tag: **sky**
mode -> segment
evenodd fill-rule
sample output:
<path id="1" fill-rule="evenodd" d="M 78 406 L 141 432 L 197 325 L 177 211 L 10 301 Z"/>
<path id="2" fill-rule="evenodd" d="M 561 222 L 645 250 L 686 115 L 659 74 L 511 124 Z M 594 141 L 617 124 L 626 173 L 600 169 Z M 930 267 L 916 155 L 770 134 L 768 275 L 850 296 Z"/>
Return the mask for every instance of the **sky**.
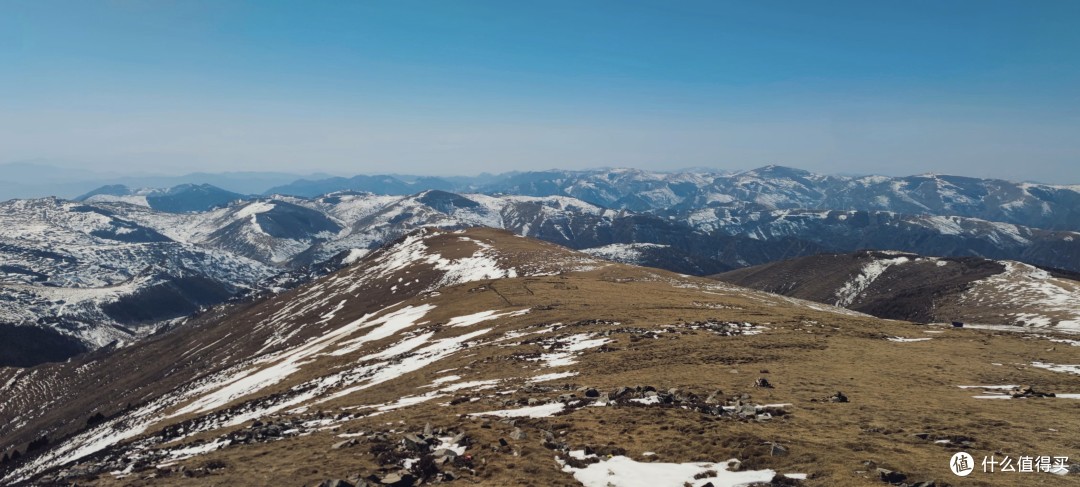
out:
<path id="1" fill-rule="evenodd" d="M 626 167 L 659 170 L 702 167 L 730 170 L 778 164 L 824 173 L 906 175 L 930 172 L 1058 183 L 1080 182 L 1080 2 L 1060 1 L 691 1 L 455 1 L 0 0 L 0 163 L 39 162 L 100 171 L 158 173 L 256 170 L 345 174 L 398 173 L 445 175 L 561 168 Z"/>

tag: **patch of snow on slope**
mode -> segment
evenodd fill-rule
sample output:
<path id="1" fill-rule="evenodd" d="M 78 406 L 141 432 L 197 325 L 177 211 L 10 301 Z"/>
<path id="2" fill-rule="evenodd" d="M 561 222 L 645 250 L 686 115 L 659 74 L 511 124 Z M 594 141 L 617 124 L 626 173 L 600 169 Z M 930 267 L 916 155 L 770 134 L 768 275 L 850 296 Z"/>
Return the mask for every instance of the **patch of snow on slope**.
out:
<path id="1" fill-rule="evenodd" d="M 388 313 L 378 318 L 365 322 L 365 316 L 353 324 L 359 323 L 359 329 L 376 328 L 371 331 L 358 337 L 342 343 L 336 350 L 332 351 L 330 355 L 339 356 L 354 352 L 360 348 L 365 343 L 390 337 L 405 329 L 415 325 L 430 311 L 434 309 L 435 305 L 426 304 L 418 306 L 405 306 L 399 310 Z"/>
<path id="2" fill-rule="evenodd" d="M 670 247 L 666 245 L 647 243 L 619 243 L 585 249 L 582 251 L 592 256 L 621 263 L 636 264 L 643 260 L 643 249 L 656 249 Z"/>
<path id="3" fill-rule="evenodd" d="M 500 318 L 520 316 L 529 313 L 529 309 L 499 313 L 493 310 L 484 311 L 468 315 L 460 316 L 453 318 L 446 323 L 446 327 L 461 327 L 470 326 L 482 322 Z"/>
<path id="4" fill-rule="evenodd" d="M 278 383 L 295 373 L 303 363 L 350 335 L 360 330 L 375 327 L 375 329 L 362 336 L 341 344 L 341 348 L 330 353 L 339 354 L 340 350 L 354 351 L 364 343 L 388 337 L 411 325 L 435 306 L 429 305 L 422 305 L 415 307 L 409 306 L 376 319 L 366 316 L 328 332 L 300 346 L 276 355 L 269 360 L 273 364 L 260 368 L 247 369 L 223 378 L 210 384 L 198 393 L 216 388 L 213 392 L 207 392 L 173 414 L 175 416 L 193 413 L 204 413 L 225 405 L 232 401 L 251 394 Z"/>
<path id="5" fill-rule="evenodd" d="M 844 284 L 836 293 L 837 301 L 835 305 L 841 307 L 845 307 L 851 305 L 858 297 L 865 290 L 891 266 L 905 263 L 911 260 L 907 257 L 898 257 L 889 259 L 874 259 L 863 267 L 859 274 L 849 281 Z"/>
<path id="6" fill-rule="evenodd" d="M 124 195 L 119 195 L 97 194 L 85 199 L 84 202 L 89 203 L 124 203 L 149 208 L 146 194 Z"/>
<path id="7" fill-rule="evenodd" d="M 371 252 L 366 249 L 358 249 L 354 248 L 349 250 L 349 252 L 343 260 L 343 264 L 349 265 L 353 264 Z"/>
<path id="8" fill-rule="evenodd" d="M 650 487 L 662 485 L 679 486 L 686 485 L 701 487 L 708 484 L 717 487 L 731 487 L 770 482 L 777 473 L 772 470 L 757 470 L 735 471 L 731 469 L 740 463 L 735 459 L 724 462 L 699 462 L 677 463 L 639 462 L 622 455 L 602 459 L 583 468 L 574 468 L 569 465 L 563 465 L 563 471 L 573 474 L 574 478 L 585 487 Z M 582 452 L 571 452 L 571 456 L 580 459 L 590 458 Z"/>
<path id="9" fill-rule="evenodd" d="M 1055 278 L 1048 272 L 1030 265 L 1011 261 L 1004 261 L 1005 271 L 1001 273 L 975 282 L 960 298 L 962 303 L 1008 309 L 1013 322 L 1029 326 L 1053 326 L 1064 331 L 1080 331 L 1080 283 L 1067 279 Z"/>
<path id="10" fill-rule="evenodd" d="M 561 372 L 545 374 L 540 375 L 529 378 L 527 382 L 543 382 L 567 378 L 572 377 L 578 375 L 578 372 L 574 371 L 568 371 L 564 372 Z"/>
<path id="11" fill-rule="evenodd" d="M 417 232 L 407 237 L 387 251 L 377 255 L 369 264 L 365 274 L 373 279 L 382 276 L 388 276 L 412 266 L 421 265 L 430 265 L 443 272 L 443 276 L 427 288 L 428 291 L 451 285 L 480 280 L 518 277 L 516 269 L 503 267 L 496 258 L 497 253 L 486 243 L 466 237 L 458 237 L 463 241 L 475 244 L 478 248 L 471 256 L 454 259 L 446 258 L 427 246 L 424 240 L 425 232 Z M 359 288 L 363 283 L 358 281 L 355 286 Z M 356 289 L 350 289 L 346 292 L 352 292 Z"/>
<path id="12" fill-rule="evenodd" d="M 556 340 L 546 340 L 538 343 L 549 348 L 547 353 L 543 353 L 536 360 L 543 362 L 546 367 L 553 367 L 568 366 L 576 363 L 575 357 L 582 351 L 598 347 L 610 342 L 611 340 L 607 338 L 592 338 L 592 334 L 577 334 L 566 337 L 561 337 Z"/>
<path id="13" fill-rule="evenodd" d="M 492 330 L 488 328 L 462 335 L 433 341 L 426 347 L 414 351 L 405 356 L 404 352 L 398 354 L 394 357 L 386 357 L 382 354 L 375 354 L 357 359 L 356 363 L 365 363 L 378 358 L 385 358 L 385 361 L 364 365 L 317 381 L 320 387 L 331 387 L 350 386 L 324 397 L 316 403 L 326 402 L 397 378 L 407 373 L 415 371 L 441 360 L 464 348 L 467 344 Z"/>
<path id="14" fill-rule="evenodd" d="M 925 218 L 925 221 L 933 228 L 943 235 L 959 235 L 963 233 L 963 229 L 958 222 L 960 218 L 956 217 L 944 216 L 931 216 Z"/>
<path id="15" fill-rule="evenodd" d="M 549 417 L 564 410 L 565 404 L 558 402 L 551 403 L 521 408 L 474 413 L 469 414 L 469 416 L 492 416 L 508 418 L 522 417 L 535 418 Z"/>
<path id="16" fill-rule="evenodd" d="M 238 211 L 233 215 L 237 219 L 241 219 L 250 217 L 273 210 L 277 206 L 271 202 L 258 201 L 251 203 Z"/>
<path id="17" fill-rule="evenodd" d="M 1056 372 L 1080 375 L 1080 364 L 1076 365 L 1055 364 L 1040 362 L 1033 362 L 1032 366 Z"/>

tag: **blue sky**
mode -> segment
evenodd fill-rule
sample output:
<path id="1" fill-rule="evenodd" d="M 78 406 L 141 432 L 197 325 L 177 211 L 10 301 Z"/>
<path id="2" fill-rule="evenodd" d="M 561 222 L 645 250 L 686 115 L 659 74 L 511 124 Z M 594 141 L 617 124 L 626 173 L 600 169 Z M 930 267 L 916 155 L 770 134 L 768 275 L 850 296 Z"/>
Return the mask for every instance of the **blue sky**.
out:
<path id="1" fill-rule="evenodd" d="M 484 171 L 625 166 L 664 170 L 699 166 L 733 169 L 776 163 L 829 173 L 913 174 L 926 171 L 1080 184 L 1080 2 L 920 1 L 764 1 L 740 2 L 552 1 L 530 2 L 480 1 L 97 1 L 0 1 L 0 162 L 42 161 L 114 171 L 279 170 L 304 172 L 473 174 Z"/>

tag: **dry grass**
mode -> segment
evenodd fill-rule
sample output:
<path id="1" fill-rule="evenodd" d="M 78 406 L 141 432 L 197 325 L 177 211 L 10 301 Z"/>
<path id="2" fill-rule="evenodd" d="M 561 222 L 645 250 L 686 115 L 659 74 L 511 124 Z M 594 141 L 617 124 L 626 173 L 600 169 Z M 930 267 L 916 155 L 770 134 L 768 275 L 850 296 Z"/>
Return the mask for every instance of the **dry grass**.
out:
<path id="1" fill-rule="evenodd" d="M 959 485 L 1075 485 L 1075 478 L 1036 474 L 976 474 L 964 480 L 951 475 L 946 462 L 958 448 L 933 443 L 933 438 L 968 437 L 975 441 L 967 450 L 979 459 L 984 455 L 1080 455 L 1080 401 L 1068 399 L 980 400 L 970 397 L 979 392 L 955 387 L 968 384 L 1026 384 L 1051 392 L 1080 392 L 1078 377 L 1030 367 L 1030 362 L 1076 363 L 1076 349 L 1004 333 L 965 329 L 926 334 L 927 327 L 868 318 L 840 316 L 742 294 L 677 288 L 664 281 L 667 276 L 615 265 L 601 270 L 569 276 L 511 279 L 446 289 L 437 299 L 439 310 L 428 317 L 433 323 L 484 309 L 537 307 L 531 314 L 501 322 L 491 336 L 534 325 L 595 320 L 616 321 L 620 324 L 586 324 L 556 331 L 553 335 L 632 328 L 661 329 L 675 324 L 680 333 L 663 333 L 656 339 L 632 340 L 629 333 L 613 333 L 609 351 L 586 350 L 571 369 L 581 371 L 578 376 L 548 384 L 573 389 L 582 384 L 608 390 L 618 386 L 651 385 L 661 389 L 676 387 L 705 395 L 720 388 L 728 395 L 746 393 L 757 403 L 791 403 L 786 416 L 760 423 L 709 417 L 687 410 L 656 407 L 594 407 L 548 418 L 517 421 L 530 438 L 512 442 L 509 451 L 492 447 L 514 429 L 508 422 L 466 417 L 467 413 L 505 408 L 505 400 L 529 397 L 552 398 L 561 392 L 528 394 L 519 390 L 525 377 L 537 373 L 537 363 L 519 359 L 515 354 L 540 352 L 539 346 L 479 346 L 399 379 L 321 406 L 331 412 L 360 405 L 381 404 L 426 391 L 439 370 L 451 368 L 465 380 L 506 379 L 497 389 L 472 394 L 481 400 L 448 407 L 441 399 L 341 424 L 339 430 L 262 444 L 231 447 L 183 462 L 190 469 L 214 459 L 227 466 L 204 477 L 186 478 L 177 474 L 150 480 L 101 478 L 92 485 L 311 485 L 323 479 L 373 473 L 378 468 L 365 446 L 336 450 L 330 448 L 342 431 L 418 430 L 426 423 L 467 432 L 477 443 L 470 449 L 480 466 L 459 483 L 470 485 L 577 485 L 570 475 L 559 471 L 552 452 L 539 443 L 545 430 L 574 447 L 610 445 L 623 448 L 637 460 L 644 451 L 656 452 L 655 461 L 716 461 L 739 457 L 748 468 L 812 474 L 806 485 L 833 486 L 878 485 L 876 465 L 904 472 L 914 481 L 936 479 Z M 707 320 L 749 321 L 767 328 L 761 335 L 725 337 L 678 327 L 680 323 Z M 925 342 L 895 343 L 883 338 L 897 336 L 934 338 Z M 788 447 L 789 456 L 770 456 L 767 441 Z M 833 404 L 822 399 L 842 390 L 852 402 Z M 764 375 L 776 388 L 756 390 L 751 384 Z M 299 380 L 315 377 L 317 368 L 311 368 Z M 915 433 L 930 433 L 930 440 L 917 438 Z M 443 330 L 449 335 L 468 331 Z"/>

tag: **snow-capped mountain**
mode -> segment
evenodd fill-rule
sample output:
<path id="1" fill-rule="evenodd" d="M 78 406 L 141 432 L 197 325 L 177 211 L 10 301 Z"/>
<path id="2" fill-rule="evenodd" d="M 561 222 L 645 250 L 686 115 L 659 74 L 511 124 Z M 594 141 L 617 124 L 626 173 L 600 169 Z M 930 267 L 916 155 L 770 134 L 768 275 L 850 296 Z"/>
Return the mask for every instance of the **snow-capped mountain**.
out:
<path id="1" fill-rule="evenodd" d="M 939 175 L 926 175 L 903 177 L 868 176 L 858 177 L 827 176 L 780 166 L 768 166 L 758 169 L 730 174 L 700 173 L 661 173 L 633 170 L 557 171 L 517 174 L 487 186 L 484 190 L 540 196 L 564 194 L 607 207 L 646 211 L 665 210 L 684 211 L 698 208 L 721 207 L 744 210 L 796 209 L 886 211 L 906 214 L 968 217 L 1054 230 L 1080 230 L 1080 187 L 1010 182 L 1001 180 Z"/>
<path id="2" fill-rule="evenodd" d="M 149 207 L 157 210 L 174 213 L 197 212 L 205 211 L 226 206 L 230 203 L 248 198 L 246 196 L 207 184 L 184 184 L 164 189 L 149 188 L 133 189 L 123 185 L 106 185 L 75 198 L 76 201 L 84 201 L 89 203 L 120 202 Z"/>
<path id="3" fill-rule="evenodd" d="M 402 178 L 390 175 L 359 175 L 350 178 L 336 177 L 317 180 L 301 179 L 288 184 L 272 187 L 266 191 L 264 195 L 285 195 L 312 198 L 331 193 L 352 191 L 386 195 L 396 195 L 400 196 L 414 194 L 427 190 L 444 190 L 449 191 L 461 187 L 444 178 L 428 177 Z"/>
<path id="4" fill-rule="evenodd" d="M 102 207 L 50 198 L 38 200 L 14 200 L 0 204 L 0 325 L 37 326 L 57 340 L 70 343 L 73 350 L 93 349 L 115 341 L 130 341 L 153 331 L 155 323 L 185 316 L 205 306 L 221 302 L 240 289 L 253 285 L 273 273 L 272 269 L 252 260 L 230 253 L 175 241 L 157 231 Z"/>
<path id="5" fill-rule="evenodd" d="M 141 336 L 165 320 L 181 316 L 241 292 L 249 296 L 277 292 L 333 270 L 421 227 L 460 229 L 479 226 L 503 229 L 621 262 L 701 275 L 827 252 L 849 252 L 861 249 L 888 249 L 944 257 L 973 256 L 1080 272 L 1080 233 L 935 212 L 956 212 L 1026 220 L 1070 227 L 1073 188 L 940 176 L 839 178 L 774 166 L 734 174 L 686 173 L 669 174 L 630 170 L 524 173 L 495 177 L 471 187 L 488 191 L 456 193 L 433 189 L 403 196 L 342 191 L 313 198 L 283 195 L 248 198 L 196 184 L 162 191 L 103 188 L 79 204 L 55 199 L 11 201 L 0 206 L 6 228 L 0 246 L 5 253 L 1 324 L 34 324 L 85 349 Z M 187 304 L 157 307 L 168 313 L 126 312 L 122 309 L 146 309 L 131 303 L 134 295 Z M 877 210 L 807 208 L 857 206 L 905 208 L 913 213 Z M 987 209 L 1008 200 L 1011 218 Z M 397 188 L 402 191 L 425 183 L 418 178 Z"/>
<path id="6" fill-rule="evenodd" d="M 1080 233 L 1071 231 L 1052 231 L 1012 224 L 954 216 L 912 215 L 878 211 L 775 210 L 769 211 L 743 211 L 715 208 L 706 208 L 679 213 L 675 218 L 687 222 L 691 227 L 711 235 L 742 236 L 762 242 L 773 242 L 785 238 L 807 242 L 826 252 L 848 252 L 861 249 L 892 249 L 935 256 L 967 256 L 1019 260 L 1045 266 L 1080 271 Z M 735 267 L 765 263 L 746 259 L 728 263 Z"/>
<path id="7" fill-rule="evenodd" d="M 351 226 L 337 238 L 316 244 L 292 260 L 293 266 L 306 266 L 346 252 L 358 256 L 419 228 L 430 227 L 457 229 L 479 226 L 502 229 L 576 249 L 584 249 L 622 244 L 648 244 L 654 246 L 649 252 L 636 252 L 632 263 L 701 275 L 733 268 L 718 257 L 727 249 L 743 249 L 731 262 L 748 259 L 754 262 L 766 262 L 787 256 L 795 248 L 811 253 L 817 246 L 805 246 L 782 239 L 772 242 L 762 243 L 740 235 L 713 235 L 699 231 L 681 222 L 653 215 L 608 209 L 566 196 L 537 197 L 514 195 L 457 194 L 433 190 L 405 197 L 346 194 L 331 195 L 311 201 L 310 206 L 342 220 L 351 219 Z"/>
<path id="8" fill-rule="evenodd" d="M 270 189 L 265 196 L 286 195 L 308 199 L 335 192 L 361 192 L 381 195 L 404 196 L 431 190 L 461 193 L 506 194 L 541 197 L 569 196 L 601 207 L 642 212 L 670 211 L 676 212 L 715 207 L 747 211 L 787 209 L 883 211 L 914 215 L 959 216 L 1053 230 L 1080 230 L 1080 185 L 1054 185 L 932 174 L 902 177 L 872 176 L 828 176 L 776 165 L 732 173 L 703 169 L 681 172 L 658 172 L 633 169 L 561 170 L 516 173 L 472 178 L 453 178 L 370 176 L 299 181 Z M 145 195 L 148 206 L 166 211 L 197 211 L 222 206 L 243 196 L 206 185 L 184 185 L 162 190 L 131 190 L 122 186 L 106 186 L 79 198 L 94 201 L 122 200 L 140 202 Z"/>
<path id="9" fill-rule="evenodd" d="M 298 204 L 295 198 L 260 198 L 239 201 L 222 208 L 197 213 L 170 213 L 126 204 L 102 203 L 96 205 L 123 215 L 128 219 L 159 230 L 162 234 L 173 240 L 224 251 L 272 265 L 282 264 L 314 244 L 338 236 L 343 225 L 334 217 Z"/>
<path id="10" fill-rule="evenodd" d="M 885 211 L 913 215 L 958 216 L 1053 230 L 1080 230 L 1080 185 L 1050 185 L 932 174 L 903 177 L 869 176 L 829 176 L 776 165 L 736 173 L 702 170 L 668 173 L 632 169 L 562 170 L 515 173 L 483 178 L 449 180 L 433 178 L 414 178 L 407 182 L 392 176 L 372 176 L 309 181 L 275 188 L 269 192 L 309 197 L 333 191 L 351 190 L 393 195 L 413 194 L 432 189 L 462 193 L 509 194 L 540 197 L 569 196 L 598 206 L 642 212 L 669 211 L 676 212 L 715 207 L 746 211 L 786 209 Z"/>

